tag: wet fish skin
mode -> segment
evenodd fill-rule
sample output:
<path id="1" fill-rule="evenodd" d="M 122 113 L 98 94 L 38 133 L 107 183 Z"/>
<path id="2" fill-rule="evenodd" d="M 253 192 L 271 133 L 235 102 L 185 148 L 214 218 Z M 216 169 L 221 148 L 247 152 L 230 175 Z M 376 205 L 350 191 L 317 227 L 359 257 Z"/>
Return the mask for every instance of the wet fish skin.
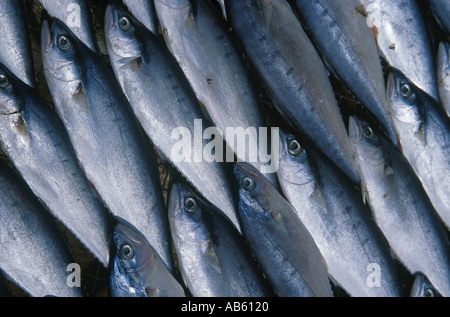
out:
<path id="1" fill-rule="evenodd" d="M 124 0 L 123 2 L 133 16 L 149 29 L 154 35 L 158 34 L 158 22 L 153 0 Z"/>
<path id="2" fill-rule="evenodd" d="M 234 173 L 240 184 L 239 191 L 240 200 L 239 205 L 240 218 L 244 236 L 266 275 L 276 294 L 281 297 L 328 297 L 333 296 L 327 273 L 326 265 L 318 248 L 309 232 L 300 220 L 294 209 L 258 170 L 246 163 L 235 163 Z"/>
<path id="3" fill-rule="evenodd" d="M 225 164 L 215 161 L 210 163 L 203 158 L 203 149 L 208 145 L 209 141 L 205 139 L 197 141 L 194 136 L 199 134 L 203 136 L 207 127 L 213 126 L 203 114 L 197 99 L 188 82 L 177 62 L 168 49 L 163 39 L 154 35 L 120 7 L 113 5 L 109 5 L 105 15 L 105 35 L 110 58 L 117 80 L 120 84 L 145 132 L 156 147 L 204 198 L 221 210 L 234 224 L 239 231 L 236 202 L 230 188 L 229 177 Z M 174 159 L 173 153 L 180 143 L 189 147 L 190 155 L 183 151 L 183 157 L 178 161 Z M 130 23 L 125 31 L 120 28 L 118 22 L 123 18 Z M 174 135 L 181 127 L 185 133 L 179 140 L 179 135 Z M 196 130 L 195 120 L 202 120 L 201 126 Z"/>
<path id="4" fill-rule="evenodd" d="M 68 265 L 74 262 L 67 245 L 63 241 L 63 237 L 56 224 L 49 216 L 42 206 L 20 177 L 11 170 L 4 162 L 0 164 L 0 194 L 2 198 L 0 202 L 0 268 L 10 280 L 19 286 L 29 295 L 35 297 L 43 297 L 49 295 L 61 297 L 82 297 L 84 293 L 81 288 L 67 286 L 67 279 L 70 273 L 66 271 Z"/>
<path id="5" fill-rule="evenodd" d="M 431 10 L 436 18 L 438 22 L 447 34 L 448 35 L 450 35 L 450 4 L 448 1 L 444 0 L 430 0 L 429 3 Z"/>
<path id="6" fill-rule="evenodd" d="M 226 5 L 229 19 L 234 34 L 256 73 L 261 83 L 266 89 L 279 112 L 295 133 L 305 138 L 309 143 L 313 144 L 325 154 L 355 182 L 359 183 L 359 178 L 349 145 L 346 129 L 325 67 L 317 51 L 302 28 L 300 23 L 286 0 L 264 1 L 243 0 L 245 1 L 227 1 Z"/>
<path id="7" fill-rule="evenodd" d="M 438 84 L 440 100 L 443 107 L 448 117 L 450 117 L 450 42 L 441 42 L 439 45 L 437 61 L 438 69 L 437 73 L 438 75 Z"/>
<path id="8" fill-rule="evenodd" d="M 183 278 L 191 294 L 195 297 L 267 297 L 272 295 L 260 272 L 256 268 L 256 262 L 252 259 L 250 251 L 245 245 L 242 237 L 228 220 L 214 207 L 206 203 L 192 192 L 187 186 L 177 182 L 172 188 L 169 199 L 169 216 L 172 235 L 178 260 Z"/>
<path id="9" fill-rule="evenodd" d="M 109 293 L 113 297 L 185 297 L 184 290 L 170 272 L 158 254 L 151 246 L 142 234 L 134 227 L 124 220 L 118 219 L 113 234 L 113 246 L 110 269 Z"/>
<path id="10" fill-rule="evenodd" d="M 362 0 L 363 8 L 359 9 L 368 16 L 367 20 L 369 24 L 374 26 L 374 32 L 381 55 L 388 65 L 401 71 L 417 86 L 423 90 L 437 101 L 439 100 L 436 72 L 435 54 L 434 53 L 427 25 L 418 1 L 414 0 L 401 0 L 397 1 L 381 0 Z"/>
<path id="11" fill-rule="evenodd" d="M 431 283 L 426 276 L 419 272 L 418 272 L 413 275 L 415 276 L 413 284 L 411 288 L 410 295 L 410 297 L 442 297 L 442 296 L 434 287 Z"/>
<path id="12" fill-rule="evenodd" d="M 38 0 L 51 16 L 63 22 L 82 42 L 94 52 L 98 52 L 93 22 L 91 18 L 91 11 L 87 0 Z"/>
<path id="13" fill-rule="evenodd" d="M 109 214 L 101 201 L 92 191 L 78 162 L 65 129 L 57 115 L 51 110 L 50 106 L 43 101 L 34 89 L 28 86 L 8 71 L 4 66 L 0 64 L 0 76 L 8 81 L 8 86 L 0 88 L 0 145 L 2 149 L 38 198 L 42 201 L 49 211 L 73 233 L 101 262 L 106 267 L 109 260 L 108 240 L 109 230 Z"/>
<path id="14" fill-rule="evenodd" d="M 22 0 L 4 0 L 0 2 L 0 62 L 10 69 L 14 74 L 27 84 L 31 86 L 35 86 L 35 74 L 34 61 L 31 46 L 31 41 L 28 30 L 28 26 L 25 13 L 24 4 Z"/>
<path id="15" fill-rule="evenodd" d="M 392 141 L 396 144 L 396 136 L 388 113 L 384 79 L 376 42 L 374 38 L 372 29 L 368 27 L 366 19 L 357 13 L 356 9 L 361 5 L 359 0 L 330 1 L 324 0 L 312 1 L 308 0 L 297 0 L 292 2 L 293 8 L 304 20 L 312 39 L 322 56 L 337 76 L 353 93 L 364 106 L 375 118 Z"/>
<path id="16" fill-rule="evenodd" d="M 349 123 L 349 133 L 355 155 L 359 162 L 362 180 L 361 189 L 373 213 L 375 220 L 387 239 L 394 254 L 410 273 L 421 272 L 426 275 L 443 296 L 448 296 L 450 292 L 450 251 L 447 233 L 414 171 L 398 149 L 394 147 L 383 136 L 361 119 L 351 116 Z"/>
<path id="17" fill-rule="evenodd" d="M 41 39 L 44 72 L 55 107 L 67 131 L 79 162 L 89 181 L 106 206 L 114 216 L 119 216 L 135 226 L 148 240 L 170 269 L 173 268 L 167 212 L 163 198 L 156 159 L 153 150 L 140 127 L 107 62 L 100 56 L 92 52 L 67 29 L 61 21 L 54 19 L 51 29 L 47 22 L 43 23 Z"/>
<path id="18" fill-rule="evenodd" d="M 450 227 L 450 120 L 437 102 L 415 86 L 400 72 L 393 70 L 389 75 L 387 89 L 390 110 L 395 128 L 399 137 L 399 142 L 402 153 L 414 169 L 434 207 L 448 228 Z"/>
<path id="19" fill-rule="evenodd" d="M 354 189 L 352 182 L 334 165 L 324 156 L 319 152 L 304 147 L 295 136 L 284 131 L 280 131 L 280 161 L 278 175 L 282 192 L 295 209 L 299 218 L 312 235 L 327 264 L 328 273 L 334 282 L 343 288 L 352 297 L 398 297 L 403 295 L 402 289 L 388 243 L 373 219 L 369 208 L 363 204 L 360 193 Z M 382 275 L 379 287 L 372 287 L 367 282 L 369 273 L 368 268 L 374 263 L 379 264 Z"/>
<path id="20" fill-rule="evenodd" d="M 227 128 L 255 129 L 257 133 L 259 128 L 267 126 L 262 113 L 262 108 L 257 91 L 240 54 L 220 18 L 215 7 L 207 1 L 171 0 L 155 0 L 155 6 L 167 45 L 182 69 L 202 106 L 206 116 L 224 133 L 225 140 L 230 148 L 235 148 L 236 135 L 226 133 Z M 235 151 L 239 161 L 249 161 L 257 168 L 266 165 L 257 151 L 257 162 L 250 158 L 251 152 L 250 146 L 247 146 L 243 157 L 239 152 Z M 276 173 L 265 173 L 266 177 L 278 188 Z M 249 134 L 249 144 L 258 144 L 258 134 Z"/>

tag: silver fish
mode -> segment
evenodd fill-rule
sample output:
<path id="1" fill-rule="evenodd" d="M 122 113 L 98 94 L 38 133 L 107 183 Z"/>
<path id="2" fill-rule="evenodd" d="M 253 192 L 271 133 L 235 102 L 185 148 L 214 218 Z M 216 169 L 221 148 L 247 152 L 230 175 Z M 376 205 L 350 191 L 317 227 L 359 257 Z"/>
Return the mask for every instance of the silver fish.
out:
<path id="1" fill-rule="evenodd" d="M 56 224 L 49 216 L 42 206 L 20 177 L 7 167 L 4 162 L 0 164 L 0 194 L 2 198 L 0 202 L 0 268 L 10 280 L 19 286 L 29 295 L 35 297 L 43 297 L 49 295 L 61 297 L 77 297 L 85 296 L 81 288 L 68 286 L 67 281 L 70 273 L 67 269 L 68 265 L 74 262 L 67 245 L 63 241 L 63 237 Z"/>
<path id="2" fill-rule="evenodd" d="M 113 233 L 113 247 L 110 270 L 109 290 L 111 297 L 185 297 L 184 290 L 173 276 L 157 253 L 139 231 L 127 222 L 119 219 Z"/>
<path id="3" fill-rule="evenodd" d="M 436 288 L 445 296 L 450 296 L 450 247 L 446 231 L 415 173 L 398 149 L 393 146 L 379 133 L 364 121 L 352 116 L 349 123 L 349 132 L 355 155 L 359 163 L 362 180 L 361 188 L 365 198 L 372 210 L 375 220 L 387 239 L 394 254 L 410 273 L 421 272 L 426 275 Z"/>
<path id="4" fill-rule="evenodd" d="M 49 211 L 70 230 L 74 233 L 83 244 L 107 267 L 109 259 L 109 247 L 108 242 L 109 228 L 108 219 L 109 214 L 100 199 L 93 193 L 87 180 L 78 162 L 65 129 L 60 120 L 50 107 L 40 98 L 35 90 L 25 84 L 0 65 L 0 145 L 2 149 L 38 198 L 42 201 Z"/>
<path id="5" fill-rule="evenodd" d="M 395 297 L 402 296 L 401 284 L 390 252 L 390 248 L 385 238 L 372 218 L 370 209 L 364 205 L 352 183 L 341 171 L 319 152 L 304 148 L 293 135 L 281 131 L 280 142 L 280 161 L 278 175 L 283 194 L 294 207 L 299 218 L 312 235 L 327 264 L 328 272 L 333 281 L 345 290 L 350 296 L 361 297 Z M 371 279 L 371 268 L 375 265 L 381 270 L 382 275 L 377 286 Z"/>
<path id="6" fill-rule="evenodd" d="M 226 143 L 236 154 L 239 161 L 248 161 L 258 169 L 264 164 L 260 152 L 256 148 L 253 154 L 251 146 L 247 146 L 242 153 L 236 144 L 236 133 L 227 134 L 227 128 L 240 129 L 247 131 L 249 145 L 258 143 L 258 129 L 266 126 L 259 98 L 252 79 L 242 59 L 241 55 L 230 38 L 225 26 L 221 21 L 212 3 L 205 1 L 173 0 L 155 0 L 155 6 L 167 45 L 182 69 L 202 106 L 211 122 L 223 132 Z M 278 188 L 276 173 L 263 173 Z M 254 133 L 250 133 L 253 128 Z"/>
<path id="7" fill-rule="evenodd" d="M 415 278 L 410 292 L 410 297 L 442 297 L 442 296 L 433 286 L 426 276 L 419 272 L 414 274 Z"/>
<path id="8" fill-rule="evenodd" d="M 88 47 L 96 53 L 98 50 L 94 28 L 91 11 L 87 0 L 38 0 L 50 15 L 51 16 L 61 21 Z"/>
<path id="9" fill-rule="evenodd" d="M 420 7 L 417 0 L 400 0 L 396 1 L 384 0 L 361 0 L 363 5 L 358 9 L 361 13 L 367 16 L 367 22 L 369 26 L 373 27 L 374 33 L 382 58 L 392 67 L 398 69 L 408 77 L 415 85 L 419 87 L 436 100 L 439 100 L 437 85 L 435 58 L 430 37 L 428 33 L 428 28 Z"/>
<path id="10" fill-rule="evenodd" d="M 437 102 L 415 86 L 400 72 L 393 71 L 389 75 L 387 87 L 389 101 L 394 125 L 398 135 L 400 147 L 403 154 L 409 162 L 422 183 L 434 207 L 446 225 L 450 229 L 450 120 Z"/>
<path id="11" fill-rule="evenodd" d="M 440 100 L 444 110 L 445 110 L 446 114 L 450 117 L 450 42 L 441 42 L 439 45 L 438 55 L 437 62 L 438 68 L 437 72 L 438 78 L 438 84 Z"/>
<path id="12" fill-rule="evenodd" d="M 327 269 L 321 254 L 313 238 L 298 216 L 294 208 L 270 183 L 258 170 L 246 163 L 236 163 L 234 172 L 240 184 L 239 191 L 240 200 L 239 205 L 240 218 L 244 236 L 274 289 L 275 293 L 281 297 L 328 297 L 333 295 L 327 273 Z"/>
<path id="13" fill-rule="evenodd" d="M 245 245 L 242 237 L 234 228 L 232 224 L 213 207 L 203 201 L 184 185 L 180 184 L 174 184 L 169 197 L 169 217 L 173 239 L 178 261 L 183 278 L 191 294 L 196 297 L 266 297 L 271 295 L 265 281 L 258 270 L 249 250 Z"/>
<path id="14" fill-rule="evenodd" d="M 239 230 L 239 223 L 237 219 L 236 205 L 227 178 L 227 171 L 224 164 L 215 160 L 210 162 L 203 158 L 204 150 L 209 143 L 203 137 L 209 124 L 207 119 L 202 113 L 197 99 L 176 60 L 171 55 L 162 38 L 156 36 L 149 31 L 120 7 L 113 5 L 108 5 L 105 17 L 105 35 L 110 58 L 116 77 L 129 101 L 137 117 L 148 136 L 155 146 L 200 193 L 207 200 L 217 207 L 226 214 Z M 221 150 L 224 143 L 220 141 L 215 151 Z"/>
<path id="15" fill-rule="evenodd" d="M 436 18 L 438 22 L 450 37 L 450 2 L 446 0 L 429 0 L 429 4 L 432 12 Z"/>
<path id="16" fill-rule="evenodd" d="M 109 66 L 103 58 L 90 50 L 71 33 L 60 21 L 55 19 L 51 26 L 45 21 L 42 27 L 41 41 L 44 72 L 55 107 L 67 131 L 79 162 L 88 179 L 112 214 L 121 217 L 138 228 L 159 254 L 169 268 L 172 268 L 169 226 L 154 152 L 139 125 Z"/>
<path id="17" fill-rule="evenodd" d="M 28 85 L 35 86 L 35 76 L 34 61 L 31 46 L 31 41 L 28 30 L 28 25 L 25 14 L 22 0 L 2 0 L 0 3 L 0 63 L 4 64 L 8 69 Z"/>
<path id="18" fill-rule="evenodd" d="M 293 132 L 302 136 L 308 142 L 313 144 L 325 154 L 355 182 L 359 183 L 360 178 L 349 146 L 347 132 L 325 67 L 317 51 L 303 29 L 300 23 L 286 0 L 265 1 L 261 0 L 226 1 L 228 17 L 234 33 L 262 84 L 286 122 L 290 124 Z"/>
<path id="19" fill-rule="evenodd" d="M 154 5 L 153 0 L 124 0 L 123 3 L 134 17 L 138 20 L 154 34 L 158 34 L 158 23 L 155 9 Z"/>
<path id="20" fill-rule="evenodd" d="M 301 17 L 319 51 L 336 76 L 347 86 L 364 106 L 377 120 L 391 140 L 396 144 L 396 136 L 388 113 L 384 79 L 376 42 L 374 38 L 372 29 L 368 27 L 367 22 L 363 16 L 357 13 L 357 9 L 360 4 L 360 0 L 343 0 L 339 1 L 319 0 L 314 1 L 308 0 L 294 0 L 292 6 Z"/>

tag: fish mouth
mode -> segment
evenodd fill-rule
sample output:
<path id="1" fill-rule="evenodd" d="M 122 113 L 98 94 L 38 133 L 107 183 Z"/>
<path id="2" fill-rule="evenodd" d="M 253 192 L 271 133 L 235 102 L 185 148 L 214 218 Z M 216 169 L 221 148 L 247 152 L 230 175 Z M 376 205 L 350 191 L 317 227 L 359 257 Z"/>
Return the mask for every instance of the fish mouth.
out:
<path id="1" fill-rule="evenodd" d="M 350 116 L 349 119 L 348 129 L 349 131 L 349 139 L 354 141 L 351 143 L 356 143 L 361 137 L 361 130 L 362 126 L 361 122 L 358 118 L 354 116 Z"/>
<path id="2" fill-rule="evenodd" d="M 128 241 L 133 245 L 138 245 L 145 244 L 142 242 L 147 240 L 146 239 L 135 226 L 130 223 L 126 220 L 122 218 L 118 217 L 116 217 L 117 224 L 116 225 L 114 229 L 115 234 L 117 234 L 121 235 L 124 239 L 124 240 Z"/>
<path id="3" fill-rule="evenodd" d="M 52 25 L 50 25 L 48 20 L 44 20 L 42 23 L 41 32 L 41 39 L 43 48 L 50 48 L 54 45 L 52 45 L 53 41 L 52 42 L 53 36 L 53 22 Z"/>
<path id="4" fill-rule="evenodd" d="M 118 28 L 118 21 L 120 12 L 124 13 L 125 11 L 117 5 L 113 4 L 109 4 L 106 9 L 104 21 L 105 23 L 105 36 L 109 30 L 113 30 Z"/>
<path id="5" fill-rule="evenodd" d="M 398 77 L 395 71 L 391 71 L 388 76 L 386 88 L 386 94 L 388 101 L 389 106 L 393 100 L 399 96 L 398 89 Z"/>

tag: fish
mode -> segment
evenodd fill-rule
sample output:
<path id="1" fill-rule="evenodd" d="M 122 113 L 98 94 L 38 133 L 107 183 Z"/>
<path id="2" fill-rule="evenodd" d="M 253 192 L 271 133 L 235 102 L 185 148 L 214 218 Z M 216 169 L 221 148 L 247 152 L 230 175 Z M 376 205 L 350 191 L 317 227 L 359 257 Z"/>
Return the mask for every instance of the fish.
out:
<path id="1" fill-rule="evenodd" d="M 0 215 L 0 269 L 8 279 L 12 281 L 26 292 L 31 297 L 43 297 L 49 295 L 61 297 L 84 297 L 85 293 L 81 287 L 70 287 L 67 282 L 70 278 L 67 269 L 70 264 L 75 262 L 61 232 L 56 224 L 37 199 L 23 180 L 5 163 L 1 161 L 0 166 Z"/>
<path id="2" fill-rule="evenodd" d="M 394 147 L 384 136 L 362 119 L 352 115 L 349 119 L 349 135 L 356 158 L 359 163 L 362 178 L 361 187 L 363 199 L 370 207 L 376 222 L 388 241 L 394 256 L 410 273 L 421 272 L 428 277 L 431 282 L 443 296 L 450 296 L 450 246 L 445 228 L 414 171 L 399 149 Z"/>
<path id="3" fill-rule="evenodd" d="M 155 6 L 166 43 L 172 54 L 178 62 L 201 104 L 205 114 L 212 123 L 223 132 L 227 146 L 235 151 L 238 161 L 248 161 L 261 171 L 274 185 L 278 187 L 275 168 L 271 169 L 268 173 L 260 168 L 267 164 L 261 154 L 261 145 L 257 148 L 250 145 L 259 145 L 258 138 L 261 134 L 260 128 L 267 127 L 263 113 L 263 108 L 257 90 L 239 51 L 232 40 L 213 3 L 206 1 L 172 0 L 155 0 Z M 244 130 L 243 137 L 248 136 L 249 145 L 241 152 L 236 136 L 238 129 Z M 230 128 L 234 129 L 228 133 Z"/>
<path id="4" fill-rule="evenodd" d="M 245 245 L 243 238 L 226 218 L 214 207 L 204 201 L 189 189 L 189 187 L 181 183 L 175 183 L 170 191 L 169 204 L 169 216 L 172 235 L 176 253 L 183 279 L 192 296 L 197 297 L 270 297 L 272 293 L 253 259 L 250 251 Z"/>
<path id="5" fill-rule="evenodd" d="M 419 272 L 418 272 L 414 274 L 414 280 L 410 293 L 410 297 L 442 297 L 442 295 L 435 289 L 426 276 Z"/>
<path id="6" fill-rule="evenodd" d="M 114 229 L 112 240 L 112 254 L 110 268 L 109 291 L 110 297 L 186 297 L 182 287 L 168 269 L 158 254 L 152 247 L 141 233 L 133 226 L 122 219 L 117 218 L 117 223 Z"/>
<path id="7" fill-rule="evenodd" d="M 31 39 L 29 35 L 28 24 L 26 17 L 24 4 L 22 0 L 4 0 L 0 2 L 0 62 L 8 68 L 18 77 L 27 84 L 34 87 L 36 83 L 35 75 L 34 60 L 31 45 Z"/>
<path id="8" fill-rule="evenodd" d="M 449 37 L 450 35 L 450 19 L 449 21 L 450 13 L 450 4 L 448 1 L 444 0 L 429 0 L 429 5 L 434 16 L 439 24 L 446 33 Z"/>
<path id="9" fill-rule="evenodd" d="M 396 136 L 387 109 L 387 105 L 384 75 L 372 29 L 367 25 L 367 21 L 362 15 L 358 15 L 356 9 L 360 4 L 359 0 L 330 1 L 320 0 L 316 1 L 304 0 L 296 0 L 291 3 L 295 11 L 303 20 L 306 28 L 321 55 L 337 78 L 342 81 L 362 104 L 366 110 L 370 112 L 393 142 L 397 143 Z"/>
<path id="10" fill-rule="evenodd" d="M 132 224 L 144 235 L 161 257 L 169 268 L 173 269 L 173 263 L 167 212 L 161 187 L 157 162 L 151 143 L 147 139 L 135 117 L 128 102 L 116 80 L 109 64 L 103 57 L 93 52 L 79 40 L 61 21 L 54 19 L 51 25 L 45 20 L 42 26 L 41 45 L 44 73 L 55 108 L 67 131 L 80 165 L 92 187 L 112 214 L 118 216 Z"/>
<path id="11" fill-rule="evenodd" d="M 214 159 L 210 161 L 204 158 L 204 154 L 210 142 L 203 137 L 207 133 L 206 129 L 213 126 L 203 114 L 198 101 L 192 89 L 177 62 L 168 49 L 163 38 L 154 35 L 118 5 L 108 5 L 105 16 L 105 36 L 110 60 L 117 80 L 120 84 L 124 93 L 127 97 L 136 117 L 157 150 L 162 153 L 181 176 L 186 179 L 207 201 L 219 208 L 233 223 L 240 232 L 240 226 L 237 217 L 237 205 L 232 192 L 227 169 L 224 163 Z M 223 150 L 223 143 L 221 139 L 215 136 L 219 140 L 218 145 L 214 147 L 217 152 Z"/>
<path id="12" fill-rule="evenodd" d="M 154 34 L 158 34 L 158 22 L 156 13 L 155 8 L 154 1 L 150 0 L 124 0 L 123 3 L 127 8 L 132 15 L 138 20 Z"/>
<path id="13" fill-rule="evenodd" d="M 442 107 L 432 98 L 422 91 L 400 72 L 394 70 L 389 73 L 387 88 L 390 110 L 395 128 L 399 137 L 399 142 L 402 153 L 411 165 L 422 184 L 435 209 L 449 229 L 450 226 L 450 118 L 442 111 Z"/>
<path id="14" fill-rule="evenodd" d="M 292 9 L 286 0 L 262 1 L 246 0 L 242 1 L 225 1 L 229 21 L 240 48 L 249 61 L 252 70 L 274 105 L 290 129 L 297 135 L 301 136 L 308 142 L 324 153 L 356 183 L 360 181 L 356 166 L 350 150 L 346 128 L 332 87 L 324 64 L 313 44 L 305 32 Z"/>
<path id="15" fill-rule="evenodd" d="M 368 25 L 372 27 L 373 31 L 382 59 L 386 62 L 388 66 L 398 69 L 408 77 L 415 85 L 419 87 L 437 101 L 439 101 L 435 57 L 427 23 L 424 17 L 418 1 L 414 0 L 401 0 L 397 1 L 381 0 L 361 0 L 362 5 L 358 7 L 358 11 L 366 17 Z"/>
<path id="16" fill-rule="evenodd" d="M 360 193 L 354 188 L 352 183 L 347 176 L 343 173 L 321 153 L 304 147 L 298 138 L 286 131 L 280 131 L 280 161 L 278 175 L 282 193 L 295 209 L 299 218 L 312 235 L 327 265 L 328 273 L 332 281 L 343 289 L 349 295 L 355 297 L 399 297 L 403 296 L 402 286 L 393 260 L 388 242 L 373 219 L 370 209 L 362 202 Z M 372 280 L 372 268 L 376 266 L 382 273 L 382 277 L 376 285 Z"/>
<path id="17" fill-rule="evenodd" d="M 66 131 L 59 118 L 50 107 L 38 94 L 36 90 L 23 82 L 7 70 L 4 66 L 0 64 L 0 144 L 1 148 L 35 194 L 45 205 L 50 213 L 68 228 L 101 262 L 106 267 L 109 260 L 109 248 L 108 237 L 110 233 L 109 222 L 109 213 L 100 199 L 93 192 L 79 164 Z"/>
<path id="18" fill-rule="evenodd" d="M 437 61 L 438 71 L 437 69 L 438 79 L 438 83 L 439 93 L 441 104 L 448 117 L 450 117 L 450 42 L 441 42 L 439 45 Z"/>
<path id="19" fill-rule="evenodd" d="M 46 10 L 50 16 L 63 22 L 73 33 L 81 41 L 94 52 L 98 52 L 98 47 L 95 33 L 94 24 L 92 19 L 91 8 L 90 8 L 87 0 L 38 0 L 40 3 Z"/>
<path id="20" fill-rule="evenodd" d="M 283 197 L 259 171 L 247 163 L 235 163 L 234 173 L 239 183 L 239 214 L 243 230 L 244 237 L 273 288 L 278 297 L 332 297 L 333 294 L 327 272 L 326 264 L 319 249 L 310 233 L 301 221 L 292 205 Z"/>

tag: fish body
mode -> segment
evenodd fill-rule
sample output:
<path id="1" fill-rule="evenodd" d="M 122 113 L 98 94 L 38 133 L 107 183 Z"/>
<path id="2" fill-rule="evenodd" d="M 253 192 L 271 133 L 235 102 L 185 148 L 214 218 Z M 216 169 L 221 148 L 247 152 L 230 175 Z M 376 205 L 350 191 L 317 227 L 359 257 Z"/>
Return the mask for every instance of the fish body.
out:
<path id="1" fill-rule="evenodd" d="M 94 52 L 98 52 L 91 11 L 87 0 L 38 0 L 51 16 L 63 22 L 73 33 L 81 41 Z"/>
<path id="2" fill-rule="evenodd" d="M 184 290 L 173 276 L 157 253 L 151 246 L 142 234 L 134 227 L 125 221 L 119 219 L 113 232 L 112 253 L 110 269 L 109 292 L 112 297 L 185 297 Z"/>
<path id="3" fill-rule="evenodd" d="M 106 11 L 105 20 L 105 33 L 109 55 L 116 77 L 129 101 L 137 118 L 148 136 L 155 146 L 167 159 L 194 187 L 204 198 L 217 207 L 240 229 L 236 214 L 236 204 L 231 191 L 225 164 L 214 159 L 210 161 L 204 159 L 204 150 L 209 143 L 204 137 L 207 127 L 212 126 L 202 112 L 198 101 L 187 80 L 177 62 L 168 49 L 163 39 L 154 35 L 118 6 L 110 5 Z M 219 144 L 215 148 L 216 152 L 223 148 L 223 143 L 219 138 Z"/>
<path id="4" fill-rule="evenodd" d="M 226 28 L 213 4 L 205 1 L 156 0 L 155 5 L 167 46 L 175 57 L 187 78 L 210 121 L 223 132 L 227 144 L 236 154 L 239 161 L 248 161 L 258 169 L 264 164 L 259 149 L 248 146 L 241 152 L 236 143 L 236 133 L 227 133 L 227 128 L 248 130 L 249 144 L 259 144 L 258 139 L 259 129 L 267 126 L 262 113 L 262 107 L 254 84 L 239 52 L 232 41 Z M 276 173 L 263 173 L 277 187 Z M 255 133 L 249 133 L 253 129 Z"/>
<path id="5" fill-rule="evenodd" d="M 169 268 L 172 268 L 172 254 L 170 244 L 170 231 L 168 225 L 167 212 L 163 198 L 155 154 L 139 125 L 109 66 L 103 58 L 93 52 L 74 36 L 60 21 L 55 19 L 50 29 L 48 22 L 43 23 L 41 40 L 44 72 L 56 110 L 66 129 L 80 164 L 87 178 L 112 214 L 120 217 L 132 224 L 144 235 L 161 257 Z"/>
<path id="6" fill-rule="evenodd" d="M 348 138 L 344 123 L 325 67 L 316 49 L 304 31 L 296 16 L 286 0 L 264 1 L 243 0 L 226 2 L 228 17 L 234 34 L 257 76 L 285 121 L 291 126 L 293 132 L 303 137 L 326 155 L 354 181 L 358 183 L 359 179 L 348 142 Z"/>
<path id="7" fill-rule="evenodd" d="M 438 67 L 437 73 L 438 77 L 438 83 L 440 100 L 444 110 L 445 110 L 446 114 L 450 117 L 450 42 L 441 42 L 439 46 L 438 53 L 437 63 Z"/>
<path id="8" fill-rule="evenodd" d="M 442 295 L 448 296 L 450 292 L 450 249 L 446 230 L 412 168 L 399 150 L 392 146 L 383 136 L 361 119 L 354 117 L 350 117 L 349 132 L 355 155 L 360 165 L 362 180 L 361 189 L 373 213 L 375 220 L 387 239 L 394 255 L 405 267 L 410 273 L 421 272 L 428 277 L 431 282 Z"/>
<path id="9" fill-rule="evenodd" d="M 0 2 L 0 63 L 4 64 L 13 73 L 28 85 L 33 86 L 35 85 L 34 61 L 31 46 L 31 41 L 28 30 L 28 24 L 26 18 L 24 6 L 22 0 L 5 0 Z"/>
<path id="10" fill-rule="evenodd" d="M 239 206 L 240 218 L 244 235 L 258 262 L 265 273 L 276 294 L 281 297 L 329 297 L 333 295 L 327 273 L 326 265 L 318 248 L 313 238 L 301 221 L 292 205 L 272 186 L 270 182 L 251 165 L 244 163 L 236 163 L 234 172 L 240 184 L 239 193 L 240 197 Z"/>
<path id="11" fill-rule="evenodd" d="M 56 224 L 19 176 L 3 163 L 0 167 L 0 194 L 2 198 L 0 202 L 0 268 L 10 280 L 19 286 L 29 295 L 35 297 L 42 297 L 50 295 L 60 297 L 78 297 L 85 296 L 81 288 L 68 286 L 69 275 L 71 271 L 67 269 L 69 264 L 74 262 L 69 250 L 68 245 L 64 242 L 63 237 Z"/>
<path id="12" fill-rule="evenodd" d="M 155 9 L 154 5 L 154 1 L 150 0 L 124 0 L 123 2 L 124 4 L 133 16 L 149 29 L 153 34 L 158 34 L 158 23 Z"/>
<path id="13" fill-rule="evenodd" d="M 302 18 L 314 42 L 322 56 L 333 71 L 364 106 L 375 118 L 392 141 L 396 144 L 396 136 L 387 109 L 387 104 L 385 88 L 385 81 L 376 43 L 374 38 L 372 29 L 368 26 L 365 18 L 356 11 L 360 4 L 359 0 L 330 1 L 324 0 L 313 1 L 307 0 L 295 0 L 292 5 L 295 10 Z"/>
<path id="14" fill-rule="evenodd" d="M 195 297 L 266 297 L 271 295 L 266 282 L 257 268 L 256 263 L 251 256 L 250 250 L 246 247 L 243 238 L 223 215 L 213 207 L 204 202 L 187 187 L 181 184 L 175 184 L 172 188 L 169 200 L 169 217 L 172 235 L 178 260 L 183 278 L 191 294 Z"/>
<path id="15" fill-rule="evenodd" d="M 293 135 L 282 132 L 280 138 L 280 161 L 278 175 L 283 194 L 295 209 L 299 218 L 312 235 L 327 264 L 328 273 L 334 282 L 344 289 L 350 296 L 359 297 L 395 297 L 402 296 L 401 286 L 387 241 L 372 218 L 370 209 L 363 204 L 360 193 L 356 190 L 346 176 L 324 156 L 319 152 L 304 148 Z M 370 282 L 370 274 L 374 264 L 378 265 L 383 277 L 377 286 Z"/>
<path id="16" fill-rule="evenodd" d="M 400 72 L 392 71 L 388 79 L 388 94 L 390 110 L 392 114 L 393 122 L 398 134 L 401 151 L 412 167 L 420 180 L 434 207 L 446 225 L 450 229 L 450 120 L 437 102 L 415 86 Z"/>
<path id="17" fill-rule="evenodd" d="M 358 10 L 367 16 L 367 23 L 372 27 L 377 42 L 381 57 L 386 61 L 389 66 L 398 69 L 408 77 L 415 85 L 419 87 L 437 101 L 439 100 L 435 60 L 432 44 L 427 25 L 418 1 L 414 0 L 401 0 L 397 1 L 381 0 L 361 0 L 363 6 Z"/>
<path id="18" fill-rule="evenodd" d="M 448 1 L 444 0 L 430 0 L 429 3 L 432 12 L 440 25 L 449 36 L 450 34 L 450 4 Z"/>
<path id="19" fill-rule="evenodd" d="M 4 67 L 0 66 L 0 77 L 9 83 L 0 87 L 0 144 L 3 151 L 30 187 L 35 195 L 40 199 L 51 213 L 80 239 L 97 258 L 106 266 L 109 260 L 108 239 L 109 232 L 108 213 L 102 202 L 92 191 L 78 162 L 65 129 L 59 118 L 48 105 L 38 96 L 37 92 L 10 73 Z"/>

